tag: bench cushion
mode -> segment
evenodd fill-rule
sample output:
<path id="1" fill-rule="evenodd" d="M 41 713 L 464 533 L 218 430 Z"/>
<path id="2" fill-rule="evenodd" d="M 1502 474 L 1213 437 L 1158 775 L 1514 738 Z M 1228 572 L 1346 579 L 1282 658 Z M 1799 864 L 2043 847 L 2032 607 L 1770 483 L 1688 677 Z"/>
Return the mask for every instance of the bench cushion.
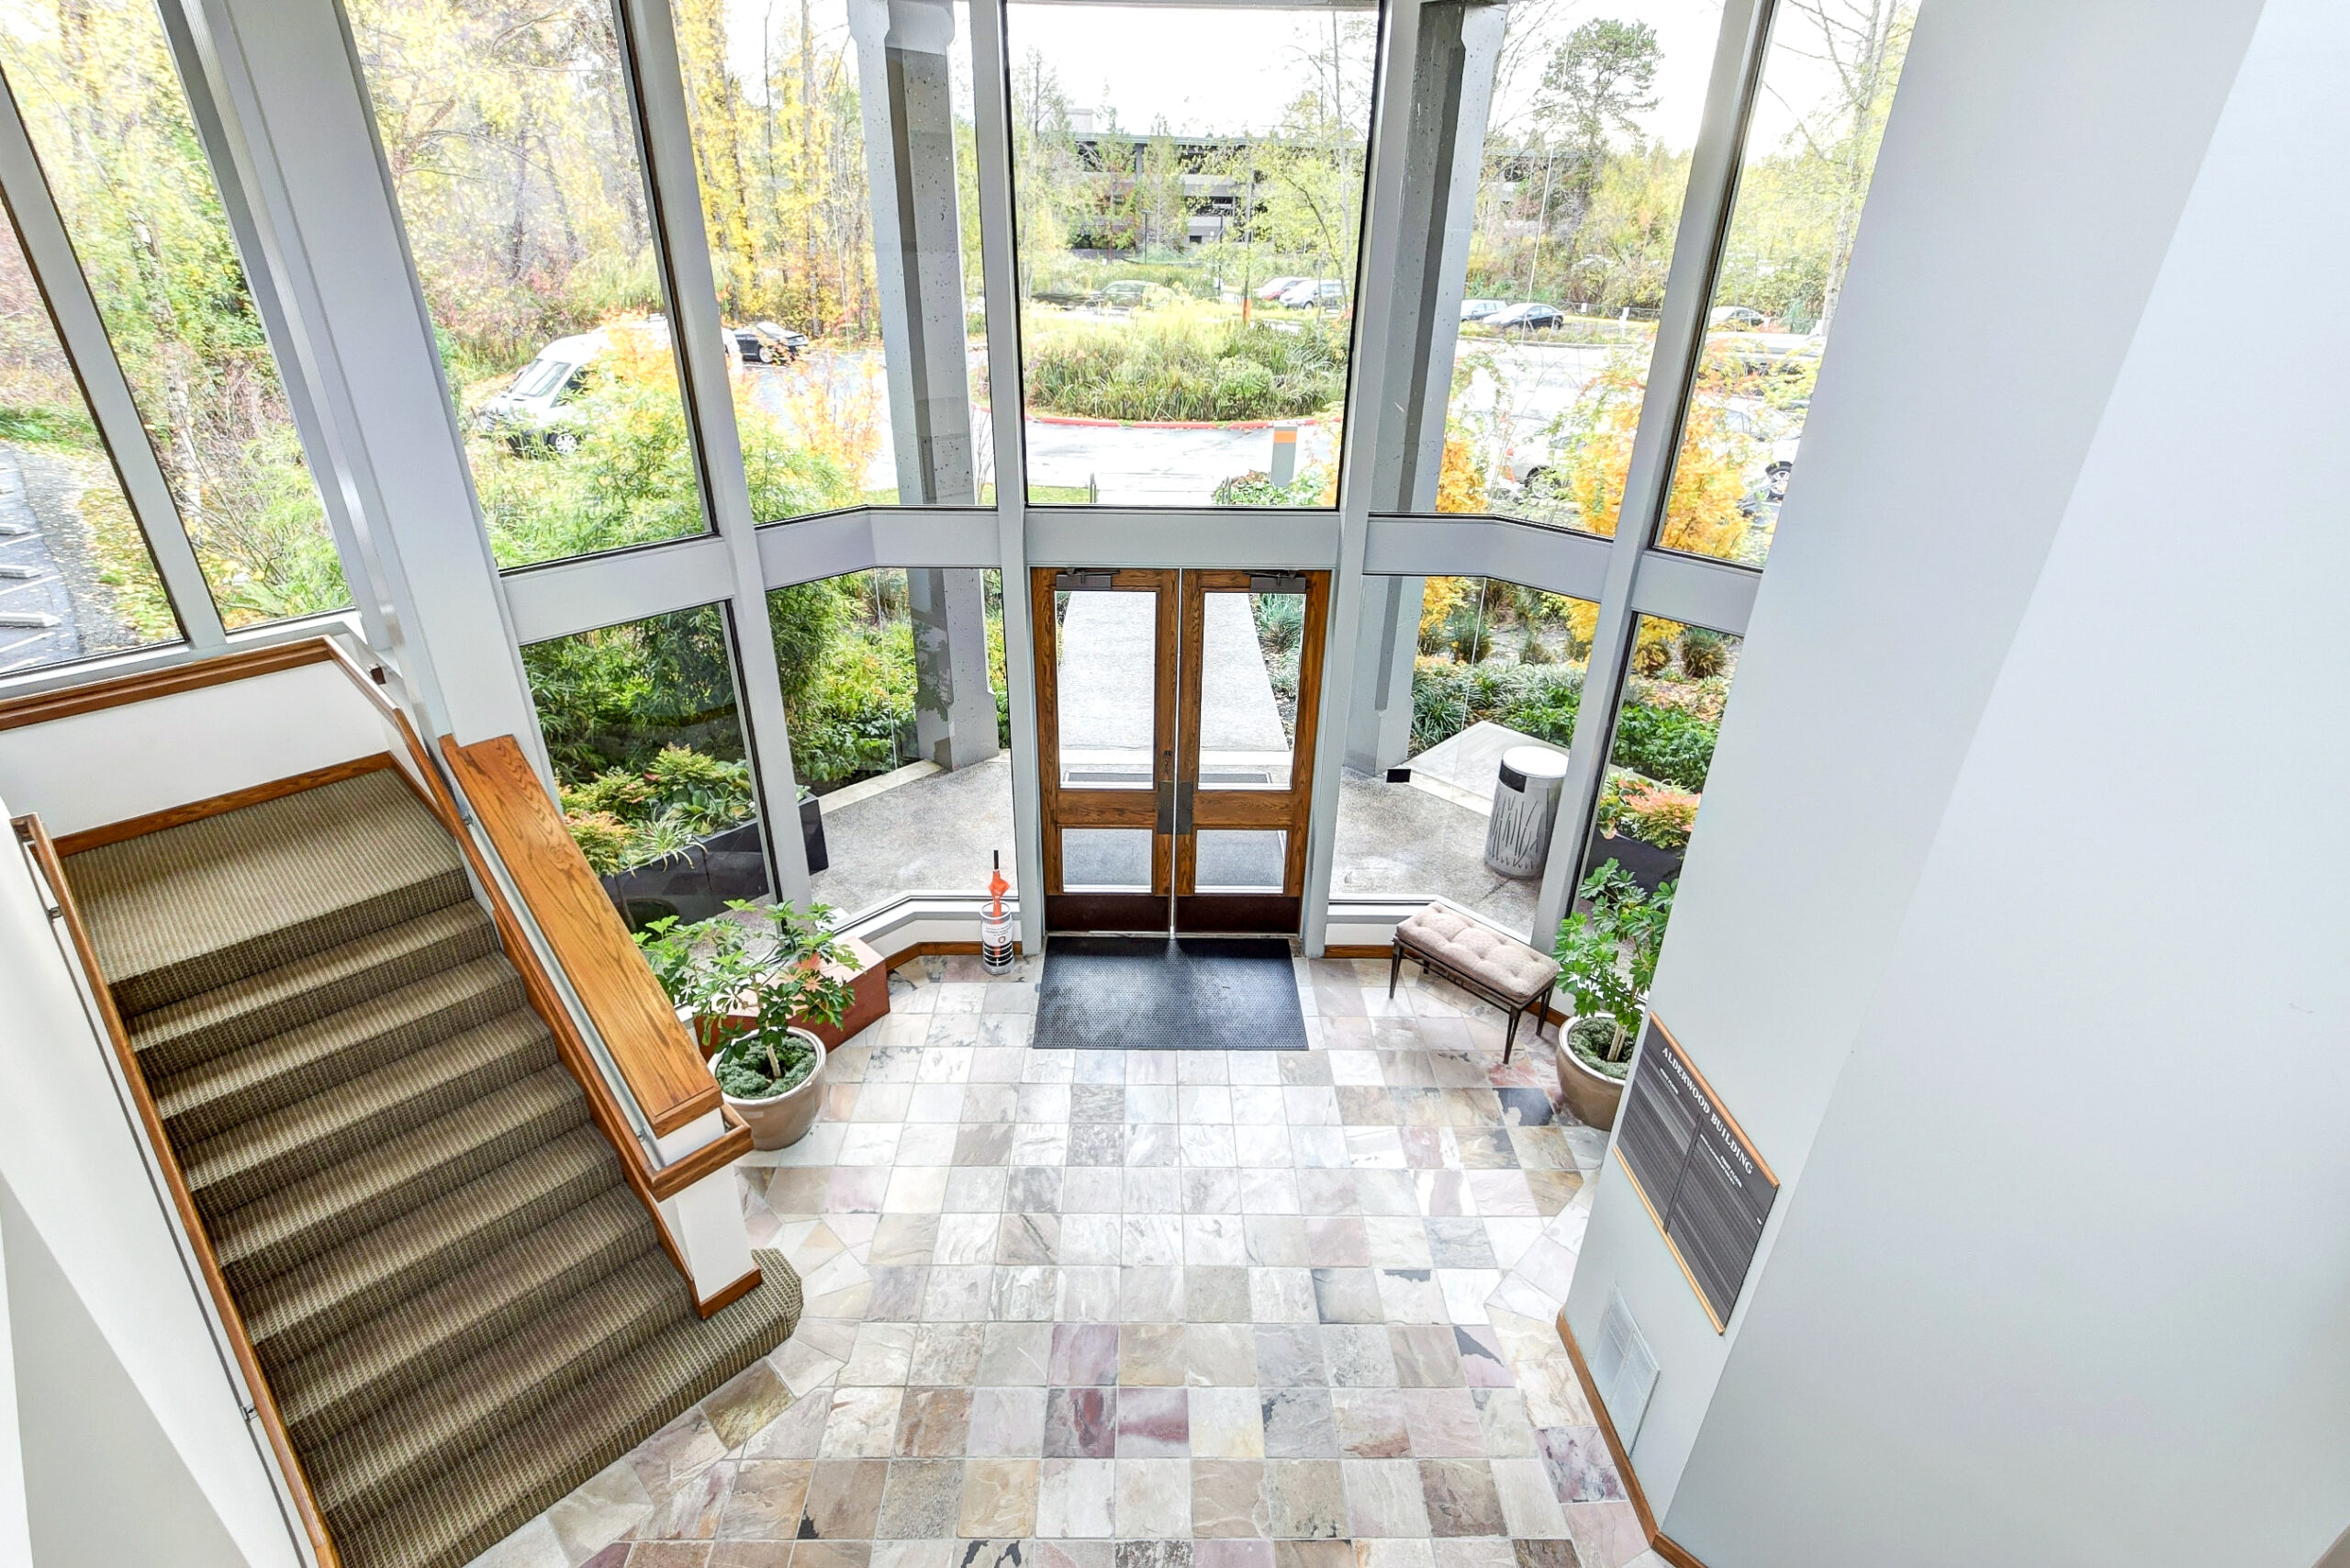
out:
<path id="1" fill-rule="evenodd" d="M 1556 961 L 1526 944 L 1441 905 L 1431 905 L 1409 917 L 1397 927 L 1397 938 L 1412 952 L 1426 955 L 1518 1004 L 1529 1002 L 1555 980 L 1560 968 Z"/>

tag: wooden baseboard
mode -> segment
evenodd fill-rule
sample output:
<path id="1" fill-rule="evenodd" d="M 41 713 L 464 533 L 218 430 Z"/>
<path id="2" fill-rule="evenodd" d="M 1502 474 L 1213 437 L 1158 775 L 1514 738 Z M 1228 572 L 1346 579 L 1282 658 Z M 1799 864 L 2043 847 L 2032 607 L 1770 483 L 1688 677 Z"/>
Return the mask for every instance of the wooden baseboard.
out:
<path id="1" fill-rule="evenodd" d="M 762 1282 L 763 1276 L 759 1268 L 755 1265 L 747 1273 L 707 1299 L 697 1299 L 696 1305 L 699 1315 L 706 1320 L 749 1294 Z"/>
<path id="2" fill-rule="evenodd" d="M 885 967 L 892 968 L 910 959 L 929 956 L 961 956 L 979 957 L 983 949 L 978 941 L 934 941 L 911 944 L 890 953 L 882 961 Z M 1024 955 L 1026 951 L 1024 945 L 1015 941 L 1014 954 Z"/>
<path id="3" fill-rule="evenodd" d="M 1324 958 L 1337 960 L 1389 958 L 1393 950 L 1390 945 L 1333 945 L 1326 946 Z"/>
<path id="4" fill-rule="evenodd" d="M 396 766 L 390 752 L 381 752 L 157 812 L 60 836 L 53 843 L 62 857 L 168 829 Z"/>
<path id="5" fill-rule="evenodd" d="M 1622 1443 L 1606 1409 L 1562 1307 L 1555 1326 L 1610 1453 L 1650 1548 L 1675 1568 L 1707 1568 L 1702 1562 L 1661 1531 Z"/>

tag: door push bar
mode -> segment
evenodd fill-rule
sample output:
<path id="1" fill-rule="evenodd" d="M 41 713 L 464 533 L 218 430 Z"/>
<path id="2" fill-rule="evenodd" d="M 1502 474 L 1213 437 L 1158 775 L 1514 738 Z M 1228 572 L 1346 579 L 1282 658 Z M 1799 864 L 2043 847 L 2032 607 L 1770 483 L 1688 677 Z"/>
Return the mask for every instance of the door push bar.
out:
<path id="1" fill-rule="evenodd" d="M 1193 832 L 1193 812 L 1197 785 L 1192 781 L 1161 780 L 1156 786 L 1157 833 L 1163 835 L 1187 834 Z"/>

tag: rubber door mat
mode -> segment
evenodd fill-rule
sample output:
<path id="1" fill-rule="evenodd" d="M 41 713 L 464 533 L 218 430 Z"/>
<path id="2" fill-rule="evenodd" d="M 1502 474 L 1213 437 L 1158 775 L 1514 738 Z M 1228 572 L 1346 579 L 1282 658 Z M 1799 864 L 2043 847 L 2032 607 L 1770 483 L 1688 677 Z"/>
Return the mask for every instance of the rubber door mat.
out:
<path id="1" fill-rule="evenodd" d="M 1038 1048 L 1107 1049 L 1301 1050 L 1308 1048 L 1289 942 L 1281 938 L 1187 938 L 1061 936 L 1047 943 L 1032 1045 Z"/>

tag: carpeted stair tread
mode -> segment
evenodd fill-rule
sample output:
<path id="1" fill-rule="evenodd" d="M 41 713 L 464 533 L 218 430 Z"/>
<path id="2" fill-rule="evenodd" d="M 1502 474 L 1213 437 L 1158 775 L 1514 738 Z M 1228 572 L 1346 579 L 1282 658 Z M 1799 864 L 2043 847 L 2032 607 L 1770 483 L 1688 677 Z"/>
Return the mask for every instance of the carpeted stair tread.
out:
<path id="1" fill-rule="evenodd" d="M 463 1031 L 488 1023 L 523 1007 L 527 998 L 519 977 L 501 955 L 490 955 L 442 971 L 166 1078 L 150 1080 L 158 1107 L 175 1145 L 185 1148 L 247 1121 L 318 1095 Z"/>
<path id="2" fill-rule="evenodd" d="M 321 1262 L 372 1236 L 378 1243 L 419 1230 L 449 1233 L 442 1240 L 461 1239 L 465 1226 L 454 1215 L 498 1213 L 495 1185 L 502 1175 L 527 1176 L 522 1168 L 533 1161 L 567 1164 L 574 1157 L 552 1147 L 588 1123 L 587 1106 L 565 1069 L 558 1064 L 392 1139 L 381 1147 L 278 1190 L 266 1197 L 207 1220 L 222 1266 L 240 1282 L 261 1282 Z M 589 1127 L 581 1160 L 603 1159 L 603 1173 L 617 1182 L 619 1170 L 599 1133 Z"/>
<path id="3" fill-rule="evenodd" d="M 441 1116 L 459 1112 L 557 1062 L 551 1036 L 536 1014 L 520 1009 L 394 1060 L 387 1065 L 310 1098 L 238 1125 L 184 1151 L 181 1160 L 191 1188 L 210 1213 L 264 1199 L 271 1193 L 350 1159 Z"/>
<path id="4" fill-rule="evenodd" d="M 676 1324 L 410 1494 L 396 1508 L 356 1521 L 329 1514 L 329 1524 L 348 1568 L 459 1568 L 563 1497 L 789 1338 L 802 1308 L 800 1280 L 778 1253 L 759 1251 L 762 1283 L 743 1299 L 705 1321 L 685 1307 Z"/>
<path id="5" fill-rule="evenodd" d="M 275 1364 L 310 1351 L 621 1183 L 620 1172 L 598 1129 L 583 1125 L 400 1218 L 238 1294 L 250 1336 L 265 1359 Z"/>
<path id="6" fill-rule="evenodd" d="M 647 1215 L 632 1193 L 617 1186 L 301 1358 L 271 1371 L 280 1413 L 304 1447 L 352 1426 L 443 1370 L 545 1315 L 553 1306 L 649 1251 L 677 1282 Z"/>
<path id="7" fill-rule="evenodd" d="M 380 770 L 72 856 L 70 870 L 105 971 L 125 1014 L 144 1014 L 466 899 L 470 892 L 457 847 L 394 769 Z"/>
<path id="8" fill-rule="evenodd" d="M 535 1412 L 677 1323 L 680 1309 L 691 1311 L 686 1284 L 666 1257 L 656 1253 L 640 1258 L 579 1293 L 531 1328 L 495 1344 L 385 1407 L 365 1422 L 314 1448 L 306 1468 L 322 1509 L 352 1518 L 370 1517 Z"/>
<path id="9" fill-rule="evenodd" d="M 151 1081 L 185 1071 L 207 1060 L 319 1020 L 451 968 L 498 952 L 495 927 L 478 906 L 466 900 L 129 1020 L 132 1043 Z"/>

